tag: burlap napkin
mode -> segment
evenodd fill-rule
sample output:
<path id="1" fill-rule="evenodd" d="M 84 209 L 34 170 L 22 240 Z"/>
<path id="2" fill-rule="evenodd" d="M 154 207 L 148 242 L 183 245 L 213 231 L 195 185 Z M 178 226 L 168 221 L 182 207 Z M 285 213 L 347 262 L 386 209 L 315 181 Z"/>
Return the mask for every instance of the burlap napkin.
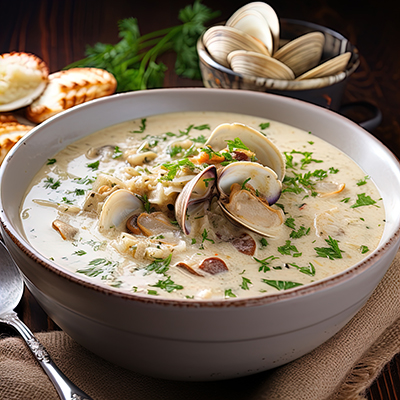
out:
<path id="1" fill-rule="evenodd" d="M 243 378 L 228 381 L 195 383 L 166 381 L 143 376 L 116 366 L 101 359 L 83 348 L 62 332 L 38 333 L 37 337 L 47 349 L 54 361 L 67 376 L 95 400 L 195 400 L 277 400 L 349 400 L 364 399 L 363 393 L 377 376 L 383 367 L 400 349 L 400 255 L 398 254 L 394 262 L 366 305 L 343 329 L 327 342 L 315 350 L 299 359 L 274 370 Z M 47 377 L 30 354 L 22 340 L 18 338 L 5 338 L 0 341 L 0 399 L 5 400 L 57 400 L 58 396 Z"/>

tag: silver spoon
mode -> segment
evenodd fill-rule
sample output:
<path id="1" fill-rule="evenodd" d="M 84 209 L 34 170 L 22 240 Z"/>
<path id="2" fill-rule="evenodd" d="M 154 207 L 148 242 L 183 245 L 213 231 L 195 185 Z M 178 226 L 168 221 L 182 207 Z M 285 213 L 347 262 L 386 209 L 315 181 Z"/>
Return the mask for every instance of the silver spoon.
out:
<path id="1" fill-rule="evenodd" d="M 59 395 L 62 400 L 92 400 L 91 398 L 71 382 L 59 369 L 54 363 L 43 346 L 34 336 L 27 326 L 18 318 L 17 314 L 13 311 L 20 301 L 23 295 L 24 285 L 21 274 L 11 257 L 2 241 L 0 241 L 0 322 L 7 324 L 13 327 L 17 330 L 28 345 L 33 354 L 54 385 Z"/>

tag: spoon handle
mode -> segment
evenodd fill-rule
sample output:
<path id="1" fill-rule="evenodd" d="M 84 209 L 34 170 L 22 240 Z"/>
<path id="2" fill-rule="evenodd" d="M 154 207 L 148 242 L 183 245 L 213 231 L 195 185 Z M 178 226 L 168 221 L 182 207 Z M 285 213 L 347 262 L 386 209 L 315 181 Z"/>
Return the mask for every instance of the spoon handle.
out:
<path id="1" fill-rule="evenodd" d="M 12 311 L 0 317 L 0 322 L 7 324 L 15 328 L 21 335 L 29 347 L 36 359 L 44 370 L 54 385 L 59 395 L 62 400 L 93 400 L 69 380 L 59 369 L 52 360 L 44 347 L 35 337 L 26 325 L 22 322 L 14 311 Z"/>

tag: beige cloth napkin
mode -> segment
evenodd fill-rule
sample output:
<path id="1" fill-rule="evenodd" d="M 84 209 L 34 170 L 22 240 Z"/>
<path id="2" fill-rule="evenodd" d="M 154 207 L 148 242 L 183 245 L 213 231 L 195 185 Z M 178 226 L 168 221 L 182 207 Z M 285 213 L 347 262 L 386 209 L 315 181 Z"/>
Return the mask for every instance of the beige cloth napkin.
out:
<path id="1" fill-rule="evenodd" d="M 76 384 L 95 400 L 268 400 L 356 400 L 364 399 L 363 393 L 378 375 L 383 367 L 396 353 L 400 352 L 400 253 L 366 305 L 343 329 L 327 342 L 303 357 L 277 369 L 238 379 L 218 382 L 176 382 L 150 378 L 124 369 L 105 361 L 83 348 L 62 332 L 38 333 L 37 336 L 61 370 Z M 57 400 L 58 396 L 47 377 L 31 355 L 21 338 L 3 338 L 0 342 L 0 400 Z"/>

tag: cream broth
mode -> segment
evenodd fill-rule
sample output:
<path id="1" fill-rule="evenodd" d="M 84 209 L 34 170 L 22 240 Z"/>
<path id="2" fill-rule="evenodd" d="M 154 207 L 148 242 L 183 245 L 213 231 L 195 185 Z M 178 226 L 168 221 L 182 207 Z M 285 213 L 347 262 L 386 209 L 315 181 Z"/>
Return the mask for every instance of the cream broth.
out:
<path id="1" fill-rule="evenodd" d="M 41 253 L 65 268 L 91 280 L 127 291 L 145 295 L 179 299 L 223 299 L 262 296 L 320 280 L 342 271 L 361 260 L 377 247 L 384 228 L 384 208 L 378 191 L 371 179 L 344 153 L 312 134 L 268 119 L 236 114 L 205 112 L 188 112 L 154 116 L 112 126 L 84 138 L 61 151 L 42 168 L 33 181 L 21 206 L 21 218 L 27 239 Z M 208 165 L 201 163 L 205 140 L 219 124 L 235 122 L 245 124 L 259 131 L 278 147 L 286 164 L 281 196 L 271 208 L 282 217 L 282 224 L 271 229 L 270 236 L 262 236 L 232 222 L 223 214 L 215 196 L 210 204 L 201 202 L 188 218 L 192 229 L 187 236 L 175 221 L 174 207 L 175 199 L 188 181 Z M 105 202 L 119 190 L 126 190 L 131 205 L 138 199 L 145 215 L 164 215 L 162 226 L 146 234 L 129 231 L 125 224 L 133 211 L 122 201 L 110 208 L 113 223 L 102 214 Z M 221 260 L 227 270 L 200 268 L 209 257 Z M 244 236 L 251 248 L 249 254 L 241 253 L 240 243 Z M 190 165 L 180 160 L 192 160 L 197 168 Z M 242 190 L 251 191 L 242 180 Z M 103 227 L 99 219 L 108 221 Z"/>

